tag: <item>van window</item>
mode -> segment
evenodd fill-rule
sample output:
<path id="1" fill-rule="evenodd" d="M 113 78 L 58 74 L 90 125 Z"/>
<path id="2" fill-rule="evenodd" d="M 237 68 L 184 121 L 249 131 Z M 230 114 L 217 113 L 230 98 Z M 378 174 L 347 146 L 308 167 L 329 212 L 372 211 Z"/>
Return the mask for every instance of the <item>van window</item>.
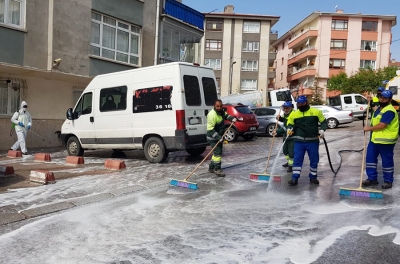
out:
<path id="1" fill-rule="evenodd" d="M 118 86 L 120 87 L 106 88 L 101 89 L 100 94 L 100 112 L 117 111 L 124 110 L 127 108 L 126 107 L 127 86 Z"/>
<path id="2" fill-rule="evenodd" d="M 153 87 L 149 88 L 139 89 L 134 92 L 133 101 L 133 113 L 137 113 L 159 111 L 172 110 L 171 98 L 172 94 L 173 86 L 161 86 L 159 87 Z"/>
<path id="3" fill-rule="evenodd" d="M 93 98 L 92 92 L 90 92 L 82 95 L 75 109 L 75 118 L 79 118 L 81 115 L 90 114 L 92 111 L 92 96 Z"/>
<path id="4" fill-rule="evenodd" d="M 358 95 L 356 95 L 355 98 L 356 103 L 359 104 L 368 104 L 367 100 L 363 97 Z"/>
<path id="5" fill-rule="evenodd" d="M 215 82 L 213 78 L 205 77 L 203 77 L 202 80 L 204 97 L 205 99 L 205 105 L 209 106 L 213 106 L 216 99 L 217 100 L 218 99 Z"/>
<path id="6" fill-rule="evenodd" d="M 341 104 L 340 100 L 340 96 L 336 96 L 332 97 L 329 97 L 329 105 L 334 106 L 340 106 Z"/>
<path id="7" fill-rule="evenodd" d="M 344 98 L 344 103 L 347 104 L 352 104 L 352 100 L 351 96 L 347 96 L 345 97 Z"/>
<path id="8" fill-rule="evenodd" d="M 201 97 L 199 83 L 198 78 L 195 76 L 184 75 L 183 77 L 185 93 L 186 105 L 189 106 L 200 106 L 201 104 Z"/>

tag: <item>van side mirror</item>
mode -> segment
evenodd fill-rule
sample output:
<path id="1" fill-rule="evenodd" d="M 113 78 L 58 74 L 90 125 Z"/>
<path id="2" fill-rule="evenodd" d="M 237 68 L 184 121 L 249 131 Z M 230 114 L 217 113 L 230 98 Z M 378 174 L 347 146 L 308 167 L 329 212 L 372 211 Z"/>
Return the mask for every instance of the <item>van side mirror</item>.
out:
<path id="1" fill-rule="evenodd" d="M 72 108 L 69 108 L 66 113 L 66 116 L 68 120 L 74 120 L 74 116 Z"/>

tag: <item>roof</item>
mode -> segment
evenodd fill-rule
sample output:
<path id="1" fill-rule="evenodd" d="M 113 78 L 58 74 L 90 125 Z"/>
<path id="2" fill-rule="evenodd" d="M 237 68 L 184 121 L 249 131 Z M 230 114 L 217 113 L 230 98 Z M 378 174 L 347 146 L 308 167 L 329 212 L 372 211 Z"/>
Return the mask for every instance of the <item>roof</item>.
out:
<path id="1" fill-rule="evenodd" d="M 209 18 L 230 18 L 235 19 L 254 20 L 258 20 L 271 21 L 271 27 L 276 24 L 279 20 L 280 16 L 263 15 L 249 14 L 226 13 L 202 13 L 205 15 L 206 19 Z"/>
<path id="2" fill-rule="evenodd" d="M 274 46 L 278 45 L 287 38 L 292 35 L 292 33 L 300 29 L 306 24 L 316 19 L 316 18 L 320 16 L 341 17 L 351 17 L 372 18 L 379 18 L 383 20 L 387 20 L 392 21 L 392 27 L 396 25 L 397 23 L 397 16 L 395 15 L 378 15 L 368 14 L 356 13 L 358 14 L 351 13 L 329 12 L 318 12 L 318 11 L 312 13 L 301 21 L 288 31 L 280 37 L 273 44 L 272 42 L 272 46 Z"/>

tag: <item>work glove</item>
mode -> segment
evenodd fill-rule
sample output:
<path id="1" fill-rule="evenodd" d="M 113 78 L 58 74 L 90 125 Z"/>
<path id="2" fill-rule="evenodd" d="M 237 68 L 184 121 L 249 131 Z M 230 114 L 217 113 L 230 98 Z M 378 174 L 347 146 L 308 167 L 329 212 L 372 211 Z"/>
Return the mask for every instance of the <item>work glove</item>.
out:
<path id="1" fill-rule="evenodd" d="M 22 127 L 25 127 L 23 123 L 21 122 L 19 122 L 18 125 Z"/>
<path id="2" fill-rule="evenodd" d="M 29 124 L 27 128 L 29 130 L 31 127 Z"/>
<path id="3" fill-rule="evenodd" d="M 319 130 L 319 137 L 322 138 L 324 137 L 324 130 Z"/>
<path id="4" fill-rule="evenodd" d="M 234 117 L 232 120 L 232 122 L 237 122 L 237 118 Z"/>
<path id="5" fill-rule="evenodd" d="M 292 136 L 293 132 L 293 129 L 287 129 L 286 133 L 287 131 L 287 135 L 288 137 Z"/>

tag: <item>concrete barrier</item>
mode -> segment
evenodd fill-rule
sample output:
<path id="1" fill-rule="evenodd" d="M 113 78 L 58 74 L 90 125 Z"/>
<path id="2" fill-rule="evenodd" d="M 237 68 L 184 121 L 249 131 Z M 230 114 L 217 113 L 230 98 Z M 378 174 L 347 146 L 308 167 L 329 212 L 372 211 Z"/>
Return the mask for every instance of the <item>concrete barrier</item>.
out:
<path id="1" fill-rule="evenodd" d="M 119 160 L 113 160 L 109 159 L 105 161 L 105 167 L 106 169 L 115 170 L 119 170 L 127 168 L 124 162 L 125 161 Z"/>
<path id="2" fill-rule="evenodd" d="M 7 156 L 7 157 L 11 158 L 15 158 L 22 157 L 22 153 L 21 151 L 13 150 L 9 150 Z"/>
<path id="3" fill-rule="evenodd" d="M 10 175 L 14 174 L 14 170 L 13 166 L 0 166 L 0 176 Z"/>
<path id="4" fill-rule="evenodd" d="M 53 173 L 49 171 L 39 170 L 34 170 L 36 171 L 31 171 L 30 176 L 30 181 L 45 184 L 52 184 L 56 182 L 55 179 L 54 175 Z"/>
<path id="5" fill-rule="evenodd" d="M 34 157 L 34 161 L 47 162 L 51 161 L 51 157 L 49 153 L 36 153 Z"/>
<path id="6" fill-rule="evenodd" d="M 67 156 L 66 159 L 66 163 L 70 165 L 83 165 L 84 163 L 84 158 L 80 156 Z"/>

